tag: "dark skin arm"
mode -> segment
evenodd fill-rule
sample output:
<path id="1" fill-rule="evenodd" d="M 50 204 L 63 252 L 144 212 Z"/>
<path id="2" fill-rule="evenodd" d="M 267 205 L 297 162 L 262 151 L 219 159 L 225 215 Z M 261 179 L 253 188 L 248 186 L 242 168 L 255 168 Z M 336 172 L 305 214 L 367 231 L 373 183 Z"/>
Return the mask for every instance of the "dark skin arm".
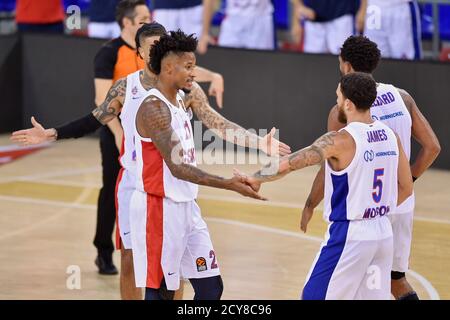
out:
<path id="1" fill-rule="evenodd" d="M 307 199 L 302 213 L 300 225 L 300 229 L 304 232 L 306 232 L 308 224 L 312 217 L 314 209 L 317 207 L 324 197 L 325 171 L 324 165 L 322 164 L 320 169 L 317 174 L 312 185 L 310 193 Z M 327 127 L 328 131 L 338 131 L 346 126 L 345 124 L 340 122 L 338 118 L 338 110 L 336 104 L 330 111 L 328 119 Z"/>
<path id="2" fill-rule="evenodd" d="M 282 158 L 278 162 L 269 164 L 251 176 L 245 176 L 236 171 L 236 175 L 244 176 L 247 182 L 251 185 L 254 190 L 259 190 L 261 184 L 267 182 L 274 181 L 280 179 L 291 172 L 297 170 L 310 166 L 320 164 L 327 158 L 334 169 L 338 170 L 344 168 L 350 163 L 354 153 L 355 145 L 353 138 L 346 131 L 341 132 L 329 132 L 320 137 L 311 145 Z"/>
<path id="3" fill-rule="evenodd" d="M 403 100 L 410 113 L 412 120 L 412 137 L 420 144 L 421 148 L 414 162 L 411 166 L 411 170 L 412 176 L 418 178 L 428 169 L 437 157 L 441 149 L 439 141 L 436 135 L 427 120 L 420 111 L 412 97 L 403 89 L 398 89 Z"/>
<path id="4" fill-rule="evenodd" d="M 176 178 L 188 181 L 196 184 L 235 191 L 243 195 L 257 199 L 264 199 L 248 186 L 242 178 L 234 177 L 231 179 L 226 179 L 222 177 L 210 174 L 194 166 L 182 162 L 182 151 L 180 141 L 171 126 L 171 114 L 166 104 L 156 97 L 150 96 L 143 101 L 138 111 L 136 120 L 137 128 L 141 136 L 150 138 L 160 152 L 171 172 Z"/>

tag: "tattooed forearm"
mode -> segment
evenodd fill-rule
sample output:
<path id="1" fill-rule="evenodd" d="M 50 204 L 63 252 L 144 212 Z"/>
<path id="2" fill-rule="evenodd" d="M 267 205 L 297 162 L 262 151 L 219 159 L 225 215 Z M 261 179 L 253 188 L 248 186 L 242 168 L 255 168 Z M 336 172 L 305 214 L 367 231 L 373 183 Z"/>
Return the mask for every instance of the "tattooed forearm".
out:
<path id="1" fill-rule="evenodd" d="M 221 139 L 241 146 L 248 147 L 258 148 L 261 139 L 258 135 L 247 130 L 225 118 L 211 107 L 209 103 L 206 95 L 200 86 L 196 83 L 194 83 L 194 87 L 186 96 L 185 103 L 187 107 L 191 107 L 198 118 L 207 127 L 217 134 Z"/>
<path id="2" fill-rule="evenodd" d="M 171 172 L 177 178 L 201 185 L 222 188 L 228 188 L 228 180 L 221 177 L 209 174 L 191 165 L 182 162 L 183 157 L 179 139 L 171 126 L 171 115 L 167 106 L 160 100 L 150 95 L 143 103 L 137 115 L 137 119 L 138 131 L 146 137 L 150 137 L 160 152 Z"/>
<path id="3" fill-rule="evenodd" d="M 296 152 L 288 156 L 286 156 L 280 159 L 277 166 L 272 163 L 266 166 L 261 170 L 254 174 L 254 178 L 255 178 L 262 182 L 274 181 L 279 179 L 290 172 L 314 165 L 319 164 L 327 158 L 329 157 L 329 149 L 334 146 L 334 138 L 337 133 L 335 132 L 329 132 L 318 139 L 310 146 Z M 277 169 L 275 172 L 274 168 Z"/>
<path id="4" fill-rule="evenodd" d="M 104 102 L 99 106 L 95 109 L 94 109 L 92 113 L 100 123 L 104 125 L 116 117 L 117 117 L 121 110 L 126 92 L 126 79 L 120 79 L 111 87 Z"/>

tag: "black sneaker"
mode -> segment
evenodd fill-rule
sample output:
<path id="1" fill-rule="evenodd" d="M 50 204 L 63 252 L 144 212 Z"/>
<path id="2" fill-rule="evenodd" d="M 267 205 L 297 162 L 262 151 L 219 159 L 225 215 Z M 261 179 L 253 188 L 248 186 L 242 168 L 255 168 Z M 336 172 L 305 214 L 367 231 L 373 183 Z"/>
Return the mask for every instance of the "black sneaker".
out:
<path id="1" fill-rule="evenodd" d="M 117 275 L 118 271 L 112 261 L 112 257 L 108 259 L 106 259 L 102 256 L 98 255 L 95 261 L 96 266 L 99 268 L 99 274 L 106 275 Z"/>

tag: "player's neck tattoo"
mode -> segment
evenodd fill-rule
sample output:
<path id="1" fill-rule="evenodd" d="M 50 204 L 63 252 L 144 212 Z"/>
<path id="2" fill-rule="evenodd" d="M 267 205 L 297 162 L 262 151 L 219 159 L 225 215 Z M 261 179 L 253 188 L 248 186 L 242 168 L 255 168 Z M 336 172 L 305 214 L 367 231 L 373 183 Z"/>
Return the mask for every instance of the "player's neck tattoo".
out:
<path id="1" fill-rule="evenodd" d="M 153 74 L 152 74 L 147 70 L 142 70 L 140 73 L 140 79 L 144 89 L 148 90 L 155 87 L 155 85 L 157 81 L 157 76 Z"/>

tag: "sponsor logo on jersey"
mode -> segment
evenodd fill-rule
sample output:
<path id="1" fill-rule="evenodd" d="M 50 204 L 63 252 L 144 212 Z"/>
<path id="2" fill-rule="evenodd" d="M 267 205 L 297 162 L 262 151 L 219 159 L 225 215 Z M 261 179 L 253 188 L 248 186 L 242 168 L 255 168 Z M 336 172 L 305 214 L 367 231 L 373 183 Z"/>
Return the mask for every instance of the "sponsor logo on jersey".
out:
<path id="1" fill-rule="evenodd" d="M 377 157 L 394 156 L 398 155 L 396 151 L 380 151 L 382 152 L 378 152 L 374 155 Z"/>
<path id="2" fill-rule="evenodd" d="M 196 264 L 198 273 L 199 272 L 206 271 L 207 269 L 206 259 L 204 257 L 200 257 L 196 259 Z"/>
<path id="3" fill-rule="evenodd" d="M 138 91 L 138 90 L 137 86 L 134 86 L 131 91 L 133 95 L 136 95 Z"/>
<path id="4" fill-rule="evenodd" d="M 380 129 L 382 130 L 378 130 L 368 131 L 367 134 L 367 141 L 370 143 L 380 142 L 388 140 L 388 137 L 384 129 Z"/>
<path id="5" fill-rule="evenodd" d="M 396 117 L 403 116 L 404 116 L 404 113 L 400 111 L 398 112 L 397 112 L 390 114 L 382 116 L 381 116 L 379 120 L 383 121 L 391 119 Z"/>
<path id="6" fill-rule="evenodd" d="M 390 212 L 390 208 L 391 207 L 382 205 L 383 206 L 367 208 L 364 213 L 363 218 L 364 219 L 372 219 L 378 216 L 382 217 Z"/>
<path id="7" fill-rule="evenodd" d="M 364 154 L 364 159 L 366 162 L 370 162 L 374 160 L 375 155 L 373 150 L 366 150 Z"/>

